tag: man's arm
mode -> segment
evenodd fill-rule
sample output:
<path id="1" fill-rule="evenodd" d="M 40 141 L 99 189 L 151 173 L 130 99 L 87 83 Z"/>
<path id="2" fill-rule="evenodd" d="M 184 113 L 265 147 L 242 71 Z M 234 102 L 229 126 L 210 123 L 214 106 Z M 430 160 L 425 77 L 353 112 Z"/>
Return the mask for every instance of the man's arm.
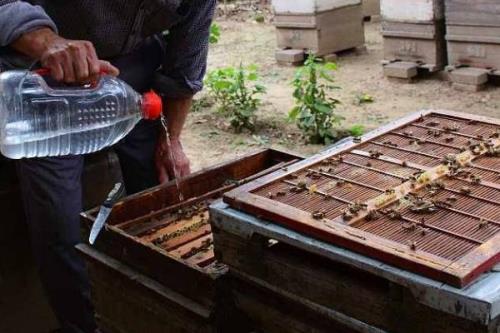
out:
<path id="1" fill-rule="evenodd" d="M 166 151 L 164 142 L 165 138 L 161 135 L 157 153 L 157 167 L 161 183 L 171 178 L 175 177 L 173 165 L 181 177 L 190 174 L 189 161 L 184 153 L 180 140 L 183 126 L 192 103 L 192 97 L 202 89 L 207 63 L 209 32 L 217 0 L 193 0 L 184 2 L 188 7 L 179 9 L 184 15 L 184 19 L 169 31 L 162 72 L 155 79 L 155 89 L 161 93 L 165 100 L 165 115 L 167 119 L 169 132 L 171 140 L 171 152 Z"/>
<path id="2" fill-rule="evenodd" d="M 75 41 L 65 39 L 58 35 L 56 27 L 54 23 L 41 7 L 31 5 L 22 1 L 0 0 L 0 47 L 9 47 L 35 60 L 39 60 L 42 66 L 49 69 L 54 79 L 68 83 L 92 81 L 102 70 L 112 75 L 118 75 L 118 70 L 108 62 L 99 60 L 92 43 L 85 41 Z"/>

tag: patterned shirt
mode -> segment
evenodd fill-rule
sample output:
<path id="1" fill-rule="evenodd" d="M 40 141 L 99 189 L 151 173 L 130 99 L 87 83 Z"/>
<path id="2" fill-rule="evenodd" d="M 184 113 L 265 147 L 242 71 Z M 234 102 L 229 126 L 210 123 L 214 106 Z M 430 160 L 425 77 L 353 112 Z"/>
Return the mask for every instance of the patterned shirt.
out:
<path id="1" fill-rule="evenodd" d="M 181 97 L 193 95 L 201 90 L 207 62 L 209 30 L 217 0 L 102 0 L 98 1 L 90 0 L 59 1 L 43 0 L 18 1 L 13 0 L 0 0 L 0 52 L 5 54 L 9 44 L 25 33 L 46 26 L 51 28 L 65 38 L 72 39 L 88 40 L 93 43 L 99 56 L 104 59 L 112 59 L 131 52 L 150 36 L 160 36 L 161 32 L 169 30 L 167 37 L 162 37 L 164 53 L 162 68 L 155 79 L 155 87 L 168 97 Z"/>

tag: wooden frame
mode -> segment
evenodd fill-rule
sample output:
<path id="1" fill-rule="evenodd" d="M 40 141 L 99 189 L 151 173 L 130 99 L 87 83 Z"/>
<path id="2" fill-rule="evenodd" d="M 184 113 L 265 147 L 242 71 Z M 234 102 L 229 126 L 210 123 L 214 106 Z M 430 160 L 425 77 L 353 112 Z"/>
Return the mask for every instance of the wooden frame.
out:
<path id="1" fill-rule="evenodd" d="M 224 201 L 233 207 L 286 226 L 294 230 L 355 251 L 368 256 L 372 256 L 386 262 L 459 287 L 464 287 L 500 260 L 500 233 L 457 261 L 452 261 L 420 251 L 413 251 L 402 244 L 379 237 L 340 223 L 330 223 L 320 224 L 306 212 L 301 210 L 251 193 L 264 186 L 317 163 L 328 157 L 346 152 L 355 148 L 362 143 L 349 142 L 339 147 L 333 148 L 284 170 L 280 170 L 228 193 L 224 197 Z M 413 114 L 379 129 L 362 138 L 363 144 L 394 130 L 405 126 L 421 117 L 433 114 L 483 122 L 500 126 L 500 120 L 474 115 L 468 115 L 450 111 L 443 111 L 427 110 Z"/>

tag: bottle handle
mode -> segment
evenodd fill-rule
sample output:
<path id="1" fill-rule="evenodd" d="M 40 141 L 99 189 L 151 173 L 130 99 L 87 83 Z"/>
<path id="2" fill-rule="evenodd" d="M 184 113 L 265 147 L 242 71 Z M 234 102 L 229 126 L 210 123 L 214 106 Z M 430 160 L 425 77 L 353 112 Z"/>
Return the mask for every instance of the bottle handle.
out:
<path id="1" fill-rule="evenodd" d="M 41 76 L 46 76 L 51 74 L 49 73 L 51 73 L 49 68 L 41 68 L 39 69 L 33 70 L 32 72 Z M 98 73 L 101 75 L 106 75 L 109 73 L 106 71 L 102 70 Z"/>
<path id="2" fill-rule="evenodd" d="M 49 68 L 42 68 L 34 70 L 32 72 L 41 76 L 47 76 L 51 74 L 51 72 Z M 94 82 L 90 82 L 90 88 L 94 88 L 97 87 L 98 83 L 97 81 L 92 81 Z M 98 73 L 101 75 L 106 75 L 109 73 L 106 71 L 102 70 Z"/>

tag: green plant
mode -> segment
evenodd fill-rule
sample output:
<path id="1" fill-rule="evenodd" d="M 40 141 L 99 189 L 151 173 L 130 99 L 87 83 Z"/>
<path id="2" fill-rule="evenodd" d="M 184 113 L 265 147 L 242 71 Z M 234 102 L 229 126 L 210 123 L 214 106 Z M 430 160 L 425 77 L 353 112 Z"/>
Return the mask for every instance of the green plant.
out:
<path id="1" fill-rule="evenodd" d="M 365 93 L 362 93 L 355 96 L 355 104 L 360 105 L 369 103 L 373 103 L 375 101 L 373 97 L 372 96 Z"/>
<path id="2" fill-rule="evenodd" d="M 239 68 L 229 67 L 214 70 L 209 72 L 205 81 L 210 94 L 218 105 L 218 111 L 230 119 L 231 126 L 238 132 L 246 128 L 253 131 L 255 127 L 255 112 L 262 101 L 257 96 L 265 93 L 265 87 L 257 83 L 259 78 L 257 70 L 257 66 L 253 65 L 246 67 L 240 64 Z"/>
<path id="3" fill-rule="evenodd" d="M 363 135 L 365 130 L 364 126 L 359 124 L 355 124 L 357 125 L 353 125 L 349 130 L 350 135 L 354 137 L 359 137 Z"/>
<path id="4" fill-rule="evenodd" d="M 211 24 L 210 28 L 209 43 L 211 44 L 215 44 L 219 42 L 220 37 L 221 33 L 220 27 L 218 24 L 214 23 Z"/>
<path id="5" fill-rule="evenodd" d="M 332 85 L 333 81 L 331 71 L 336 70 L 337 66 L 333 63 L 324 63 L 312 54 L 310 54 L 305 62 L 304 66 L 297 70 L 292 84 L 294 88 L 293 96 L 295 100 L 295 106 L 289 113 L 289 119 L 295 121 L 298 127 L 307 136 L 310 143 L 319 144 L 328 144 L 339 139 L 341 136 L 335 126 L 340 124 L 344 118 L 335 112 L 335 110 L 340 101 L 336 99 L 327 96 L 327 90 L 339 88 Z"/>

